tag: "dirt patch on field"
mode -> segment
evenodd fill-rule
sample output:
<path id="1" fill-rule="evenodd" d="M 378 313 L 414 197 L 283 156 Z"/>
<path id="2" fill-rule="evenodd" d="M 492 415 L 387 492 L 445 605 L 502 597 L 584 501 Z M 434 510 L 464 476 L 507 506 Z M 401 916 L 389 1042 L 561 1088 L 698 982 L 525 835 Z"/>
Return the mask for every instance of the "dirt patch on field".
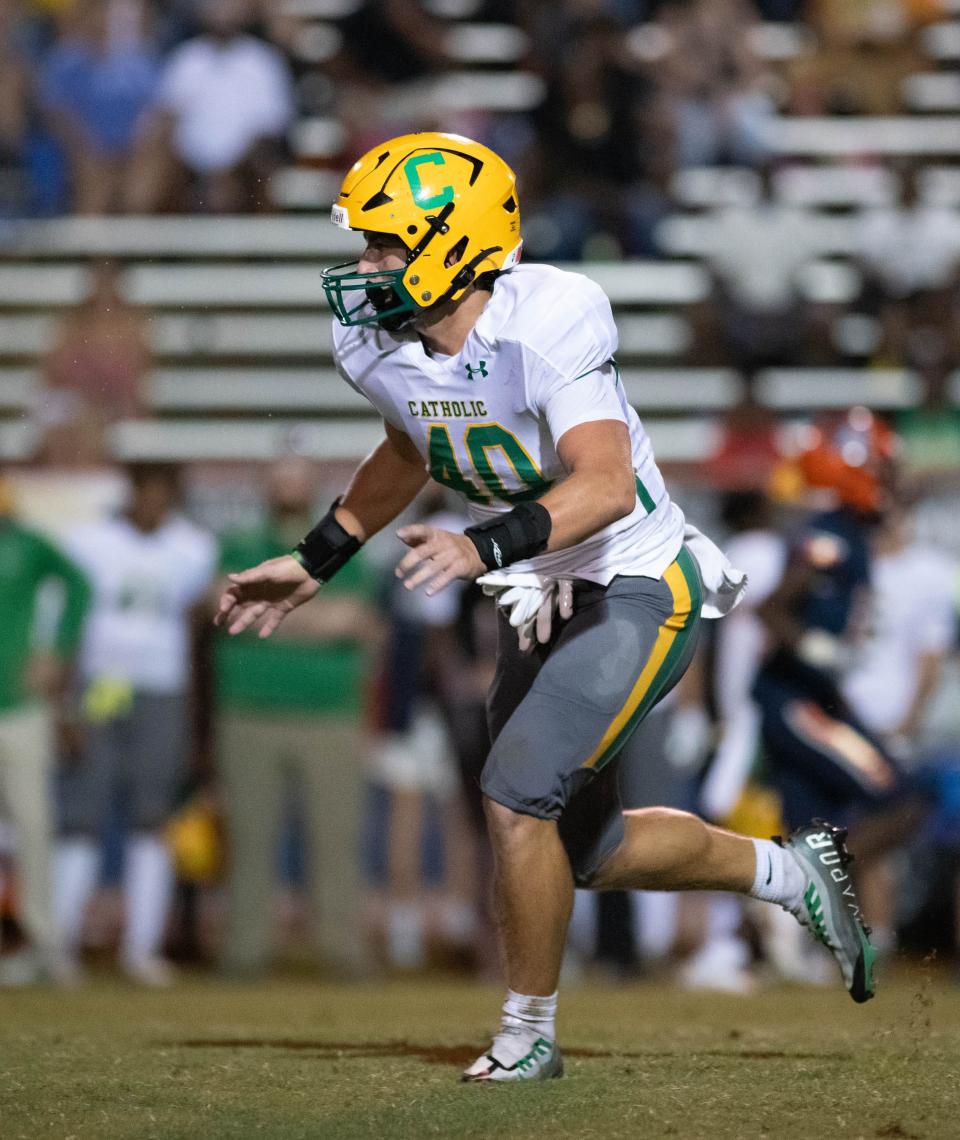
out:
<path id="1" fill-rule="evenodd" d="M 405 1041 L 381 1042 L 333 1042 L 308 1039 L 212 1038 L 163 1043 L 189 1048 L 267 1049 L 308 1053 L 319 1059 L 368 1058 L 415 1058 L 430 1064 L 466 1066 L 477 1058 L 478 1044 L 428 1045 Z M 846 1055 L 838 1053 L 788 1052 L 776 1050 L 700 1050 L 694 1055 L 739 1060 L 806 1060 L 829 1061 L 846 1059 Z M 618 1051 L 588 1048 L 563 1048 L 564 1056 L 573 1059 L 650 1059 L 680 1056 L 678 1052 L 638 1051 Z"/>

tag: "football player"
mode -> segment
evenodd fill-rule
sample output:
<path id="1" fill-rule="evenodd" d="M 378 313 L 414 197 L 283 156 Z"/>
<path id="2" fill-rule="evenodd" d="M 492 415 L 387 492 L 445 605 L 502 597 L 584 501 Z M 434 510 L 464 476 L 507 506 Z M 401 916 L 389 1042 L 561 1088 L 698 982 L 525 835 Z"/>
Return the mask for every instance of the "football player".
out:
<path id="1" fill-rule="evenodd" d="M 812 514 L 792 544 L 783 578 L 756 611 L 766 627 L 770 649 L 757 675 L 753 693 L 759 707 L 768 775 L 781 796 L 783 816 L 788 828 L 816 814 L 849 828 L 858 853 L 859 884 L 877 928 L 874 945 L 893 946 L 893 915 L 882 859 L 916 830 L 928 810 L 921 785 L 903 774 L 887 743 L 858 716 L 843 692 L 846 675 L 864 660 L 871 611 L 873 564 L 871 546 L 895 507 L 897 437 L 865 407 L 823 417 L 798 460 L 805 484 L 829 493 L 830 507 Z M 909 687 L 904 679 L 885 700 L 892 713 Z M 907 601 L 900 600 L 904 620 L 911 620 Z"/>
<path id="2" fill-rule="evenodd" d="M 359 159 L 347 174 L 331 216 L 337 225 L 364 234 L 360 260 L 326 270 L 323 285 L 336 319 L 334 353 L 339 372 L 384 417 L 385 439 L 359 466 L 343 495 L 293 553 L 231 577 L 216 619 L 233 634 L 258 623 L 262 637 L 272 633 L 291 609 L 309 600 L 366 540 L 396 517 L 431 477 L 465 497 L 473 524 L 460 534 L 418 523 L 398 532 L 409 550 L 395 571 L 407 587 L 436 592 L 456 578 L 481 579 L 497 596 L 500 618 L 499 660 L 488 703 L 493 744 L 481 780 L 495 861 L 495 891 L 509 989 L 498 1034 L 463 1077 L 470 1082 L 559 1077 L 563 1067 L 555 1030 L 557 980 L 575 887 L 731 890 L 782 904 L 831 947 L 854 1000 L 872 997 L 872 952 L 846 868 L 848 858 L 841 833 L 824 824 L 802 828 L 784 845 L 741 837 L 707 825 L 693 815 L 664 809 L 621 812 L 613 762 L 629 733 L 681 676 L 693 652 L 701 612 L 716 617 L 734 605 L 744 581 L 670 500 L 642 425 L 626 398 L 614 360 L 617 338 L 609 301 L 598 286 L 582 275 L 543 265 L 520 266 L 520 215 L 513 171 L 490 149 L 458 135 L 421 133 L 387 141 Z"/>
<path id="3" fill-rule="evenodd" d="M 792 545 L 783 579 L 757 609 L 772 645 L 757 676 L 753 692 L 761 708 L 763 734 L 771 777 L 781 794 L 786 823 L 793 826 L 815 812 L 845 824 L 858 807 L 886 804 L 899 785 L 899 774 L 890 756 L 857 720 L 840 690 L 840 680 L 855 658 L 856 645 L 867 610 L 870 581 L 870 540 L 889 498 L 895 447 L 893 432 L 863 407 L 827 418 L 816 428 L 798 463 L 806 485 L 830 492 L 833 505 L 812 515 Z"/>

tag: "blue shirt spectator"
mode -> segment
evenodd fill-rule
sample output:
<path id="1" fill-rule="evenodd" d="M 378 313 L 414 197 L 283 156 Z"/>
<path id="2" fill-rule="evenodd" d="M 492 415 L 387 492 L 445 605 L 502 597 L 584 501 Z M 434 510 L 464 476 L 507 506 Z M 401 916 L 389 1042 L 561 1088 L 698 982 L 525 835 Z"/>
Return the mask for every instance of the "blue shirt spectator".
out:
<path id="1" fill-rule="evenodd" d="M 106 32 L 103 36 L 67 39 L 56 45 L 50 52 L 41 72 L 41 101 L 47 110 L 70 119 L 83 135 L 86 142 L 105 155 L 124 154 L 132 145 L 140 116 L 152 100 L 158 76 L 158 63 L 150 52 L 136 44 L 112 45 Z"/>

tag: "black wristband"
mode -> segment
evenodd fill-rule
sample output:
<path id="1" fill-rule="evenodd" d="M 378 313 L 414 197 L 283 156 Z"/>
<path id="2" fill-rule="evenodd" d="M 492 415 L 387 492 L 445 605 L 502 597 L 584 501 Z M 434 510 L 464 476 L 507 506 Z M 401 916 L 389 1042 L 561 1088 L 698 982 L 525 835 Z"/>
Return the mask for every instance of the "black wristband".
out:
<path id="1" fill-rule="evenodd" d="M 361 547 L 360 541 L 348 532 L 336 519 L 335 510 L 340 501 L 339 497 L 328 512 L 297 546 L 292 553 L 312 578 L 322 583 L 329 581 Z"/>
<path id="2" fill-rule="evenodd" d="M 468 528 L 463 532 L 475 545 L 482 561 L 489 570 L 499 569 L 511 563 L 527 559 L 543 552 L 546 548 L 552 528 L 552 520 L 548 510 L 538 502 L 521 503 L 509 512 L 483 523 Z"/>

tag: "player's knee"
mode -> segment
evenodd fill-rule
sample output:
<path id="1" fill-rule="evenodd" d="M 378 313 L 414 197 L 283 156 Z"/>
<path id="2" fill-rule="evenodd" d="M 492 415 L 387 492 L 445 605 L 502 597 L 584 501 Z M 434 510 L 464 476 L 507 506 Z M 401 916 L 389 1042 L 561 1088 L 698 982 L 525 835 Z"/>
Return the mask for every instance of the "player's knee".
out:
<path id="1" fill-rule="evenodd" d="M 538 825 L 544 822 L 533 816 L 519 812 L 485 795 L 484 800 L 484 809 L 489 831 L 495 842 L 508 844 L 521 840 Z"/>
<path id="2" fill-rule="evenodd" d="M 564 780 L 553 764 L 544 757 L 536 741 L 504 733 L 496 742 L 481 773 L 481 788 L 486 799 L 518 815 L 545 820 L 557 820 L 566 804 L 567 792 Z"/>

